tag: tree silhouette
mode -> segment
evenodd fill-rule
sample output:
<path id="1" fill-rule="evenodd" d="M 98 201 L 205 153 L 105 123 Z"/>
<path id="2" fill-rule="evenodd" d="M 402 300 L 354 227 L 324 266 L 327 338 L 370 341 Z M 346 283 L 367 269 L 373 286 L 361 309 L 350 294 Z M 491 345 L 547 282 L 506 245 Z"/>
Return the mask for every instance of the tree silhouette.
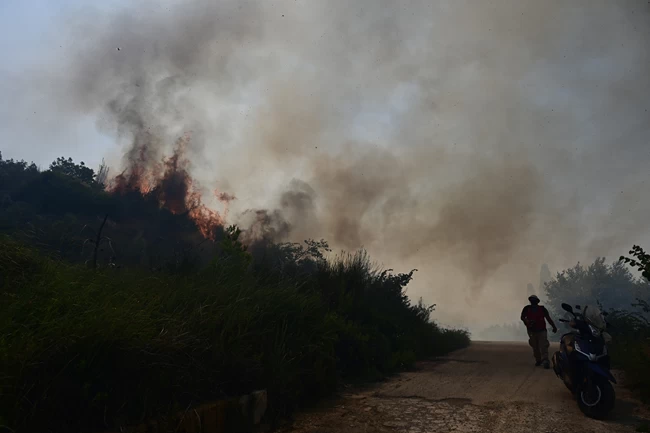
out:
<path id="1" fill-rule="evenodd" d="M 108 181 L 109 168 L 106 164 L 104 160 L 103 158 L 98 171 L 95 177 L 95 183 L 100 187 L 103 189 L 106 185 L 107 179 Z"/>
<path id="2" fill-rule="evenodd" d="M 647 289 L 647 283 L 634 277 L 622 261 L 617 261 L 609 265 L 605 262 L 605 258 L 598 258 L 590 266 L 584 266 L 579 263 L 575 266 L 558 273 L 555 277 L 545 285 L 548 302 L 547 306 L 552 313 L 556 315 L 564 314 L 559 306 L 564 302 L 571 304 L 595 304 L 600 303 L 606 309 L 629 309 L 635 302 Z"/>
<path id="3" fill-rule="evenodd" d="M 69 176 L 89 185 L 95 184 L 95 175 L 94 170 L 86 166 L 82 160 L 79 164 L 73 162 L 72 158 L 65 159 L 64 157 L 60 157 L 50 164 L 49 171 L 58 172 Z"/>
<path id="4" fill-rule="evenodd" d="M 640 246 L 634 245 L 632 249 L 628 253 L 634 257 L 634 259 L 623 256 L 620 257 L 620 260 L 633 267 L 636 267 L 642 274 L 645 279 L 650 280 L 650 254 L 645 253 L 645 252 Z"/>
<path id="5" fill-rule="evenodd" d="M 112 245 L 112 240 L 106 236 L 102 236 L 102 232 L 106 223 L 109 214 L 106 214 L 98 230 L 95 231 L 87 225 L 82 229 L 82 231 L 86 229 L 93 231 L 95 235 L 94 239 L 90 238 L 86 239 L 83 244 L 82 249 L 82 255 L 83 255 L 85 244 L 90 243 L 94 245 L 92 258 L 90 265 L 94 270 L 97 266 L 97 261 L 99 248 L 102 242 L 107 242 L 114 254 L 114 251 Z M 111 258 L 112 263 L 113 258 Z"/>

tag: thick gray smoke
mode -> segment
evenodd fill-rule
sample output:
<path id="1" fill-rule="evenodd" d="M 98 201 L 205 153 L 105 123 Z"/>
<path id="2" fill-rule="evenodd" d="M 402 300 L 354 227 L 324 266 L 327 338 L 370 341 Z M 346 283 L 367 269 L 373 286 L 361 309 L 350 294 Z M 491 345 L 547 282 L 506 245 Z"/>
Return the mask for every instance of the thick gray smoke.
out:
<path id="1" fill-rule="evenodd" d="M 142 2 L 116 15 L 77 11 L 66 18 L 69 51 L 53 69 L 49 101 L 57 111 L 96 116 L 99 129 L 116 137 L 127 157 L 135 152 L 153 165 L 185 131 L 193 131 L 190 148 L 191 174 L 204 186 L 235 195 L 228 218 L 252 225 L 259 234 L 283 239 L 326 238 L 336 248 L 367 248 L 373 257 L 396 269 L 419 268 L 410 294 L 440 305 L 437 319 L 471 326 L 515 321 L 526 299 L 526 284 L 537 279 L 541 263 L 548 263 L 552 272 L 602 254 L 614 259 L 635 243 L 650 240 L 650 202 L 647 195 L 650 154 L 650 9 L 646 1 L 394 1 L 225 1 L 191 0 L 163 5 Z"/>

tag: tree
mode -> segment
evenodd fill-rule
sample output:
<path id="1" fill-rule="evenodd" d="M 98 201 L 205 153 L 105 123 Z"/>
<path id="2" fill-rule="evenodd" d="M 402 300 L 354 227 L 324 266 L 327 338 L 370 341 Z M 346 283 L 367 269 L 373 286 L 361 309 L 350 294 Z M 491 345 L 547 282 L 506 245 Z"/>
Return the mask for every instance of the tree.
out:
<path id="1" fill-rule="evenodd" d="M 632 249 L 628 253 L 634 257 L 634 259 L 623 256 L 619 257 L 621 261 L 629 265 L 638 269 L 646 280 L 650 280 L 650 254 L 645 253 L 645 252 L 640 246 L 634 245 Z"/>
<path id="2" fill-rule="evenodd" d="M 637 270 L 641 272 L 644 279 L 644 287 L 650 290 L 650 254 L 647 254 L 641 246 L 634 245 L 632 249 L 628 253 L 635 258 L 630 258 L 623 256 L 620 257 L 621 262 L 625 263 L 637 268 Z M 642 293 L 633 306 L 638 307 L 646 314 L 650 313 L 650 301 L 648 301 L 648 294 L 646 289 L 645 298 L 646 299 L 642 299 L 644 294 Z M 650 323 L 647 318 L 643 318 L 646 329 L 650 327 Z"/>
<path id="3" fill-rule="evenodd" d="M 90 265 L 93 269 L 97 269 L 97 262 L 99 247 L 103 241 L 107 241 L 112 251 L 111 239 L 105 236 L 102 236 L 102 232 L 108 218 L 108 214 L 106 214 L 99 228 L 96 232 L 94 230 L 95 239 L 89 238 L 85 240 L 83 246 L 85 247 L 85 243 L 90 243 L 94 245 L 92 259 Z M 84 229 L 91 228 L 85 225 Z M 83 247 L 82 249 L 82 256 L 83 254 Z"/>
<path id="4" fill-rule="evenodd" d="M 550 281 L 545 285 L 549 310 L 556 315 L 563 314 L 560 305 L 564 302 L 573 305 L 577 304 L 582 305 L 600 303 L 605 309 L 627 309 L 633 305 L 647 287 L 646 283 L 634 277 L 621 260 L 609 265 L 605 263 L 605 258 L 597 258 L 592 265 L 585 267 L 579 263 L 572 268 L 560 272 Z"/>
<path id="5" fill-rule="evenodd" d="M 19 176 L 25 173 L 32 174 L 37 174 L 39 171 L 37 166 L 32 162 L 28 164 L 25 160 L 20 160 L 20 161 L 12 159 L 4 160 L 0 151 L 0 176 L 6 177 L 7 179 L 11 177 L 21 177 Z M 10 180 L 14 181 L 17 179 L 12 179 Z"/>
<path id="6" fill-rule="evenodd" d="M 547 264 L 543 264 L 540 271 L 540 278 L 538 288 L 538 293 L 543 293 L 544 289 L 544 285 L 552 279 L 552 275 Z"/>
<path id="7" fill-rule="evenodd" d="M 84 162 L 82 161 L 78 164 L 73 162 L 72 158 L 65 159 L 64 157 L 60 157 L 50 164 L 49 170 L 53 172 L 58 172 L 76 179 L 89 185 L 93 185 L 95 182 L 95 173 L 93 169 L 86 167 Z"/>
<path id="8" fill-rule="evenodd" d="M 8 203 L 12 201 L 11 197 L 15 192 L 19 190 L 27 183 L 39 175 L 39 171 L 37 167 L 33 162 L 28 164 L 24 159 L 19 161 L 11 159 L 4 160 L 0 151 L 0 203 Z"/>
<path id="9" fill-rule="evenodd" d="M 95 177 L 95 182 L 98 186 L 102 188 L 102 189 L 105 188 L 107 180 L 108 180 L 109 168 L 105 163 L 104 159 L 102 159 L 102 163 L 101 163 L 98 171 Z"/>
<path id="10" fill-rule="evenodd" d="M 529 283 L 527 285 L 527 296 L 535 295 L 535 290 L 533 284 Z"/>
<path id="11" fill-rule="evenodd" d="M 242 243 L 240 239 L 242 232 L 236 225 L 231 225 L 225 229 L 224 237 L 220 243 L 221 253 L 220 257 L 213 259 L 213 264 L 219 266 L 228 265 L 232 269 L 247 270 L 252 262 L 252 257 L 247 251 L 247 246 Z"/>

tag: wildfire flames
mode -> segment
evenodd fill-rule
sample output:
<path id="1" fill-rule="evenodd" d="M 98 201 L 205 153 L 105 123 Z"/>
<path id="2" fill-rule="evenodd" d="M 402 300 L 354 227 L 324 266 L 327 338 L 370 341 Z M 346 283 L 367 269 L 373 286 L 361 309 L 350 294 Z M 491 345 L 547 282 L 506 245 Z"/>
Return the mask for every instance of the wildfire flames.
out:
<path id="1" fill-rule="evenodd" d="M 223 214 L 209 208 L 202 203 L 200 186 L 193 180 L 189 173 L 189 161 L 186 156 L 186 152 L 191 139 L 191 134 L 187 133 L 176 140 L 171 157 L 164 157 L 160 160 L 156 161 L 152 151 L 155 139 L 151 134 L 145 131 L 140 133 L 135 139 L 132 147 L 126 156 L 128 161 L 127 168 L 113 179 L 108 188 L 111 193 L 124 194 L 131 192 L 139 192 L 144 196 L 153 197 L 157 200 L 160 206 L 177 215 L 186 215 L 192 219 L 204 237 L 214 240 L 217 230 L 225 225 L 225 221 L 228 211 L 228 204 L 236 197 L 224 192 L 214 191 L 215 197 L 227 206 Z"/>

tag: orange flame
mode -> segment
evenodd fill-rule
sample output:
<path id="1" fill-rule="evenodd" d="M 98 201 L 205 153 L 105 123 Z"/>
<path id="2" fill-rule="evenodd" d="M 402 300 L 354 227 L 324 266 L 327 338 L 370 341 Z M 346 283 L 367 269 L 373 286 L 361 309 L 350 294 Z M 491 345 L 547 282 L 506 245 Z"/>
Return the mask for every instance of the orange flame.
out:
<path id="1" fill-rule="evenodd" d="M 107 189 L 111 193 L 121 194 L 136 191 L 145 196 L 152 196 L 156 198 L 160 206 L 177 215 L 186 214 L 195 224 L 204 237 L 214 240 L 218 229 L 225 225 L 225 217 L 228 212 L 228 204 L 236 198 L 228 193 L 215 191 L 215 195 L 226 207 L 223 216 L 217 211 L 208 208 L 202 203 L 200 186 L 189 175 L 189 161 L 186 156 L 186 151 L 191 140 L 191 134 L 188 132 L 176 140 L 172 156 L 159 161 L 149 161 L 148 156 L 151 145 L 151 136 L 137 137 L 129 154 L 129 165 L 126 170 L 112 179 Z"/>

